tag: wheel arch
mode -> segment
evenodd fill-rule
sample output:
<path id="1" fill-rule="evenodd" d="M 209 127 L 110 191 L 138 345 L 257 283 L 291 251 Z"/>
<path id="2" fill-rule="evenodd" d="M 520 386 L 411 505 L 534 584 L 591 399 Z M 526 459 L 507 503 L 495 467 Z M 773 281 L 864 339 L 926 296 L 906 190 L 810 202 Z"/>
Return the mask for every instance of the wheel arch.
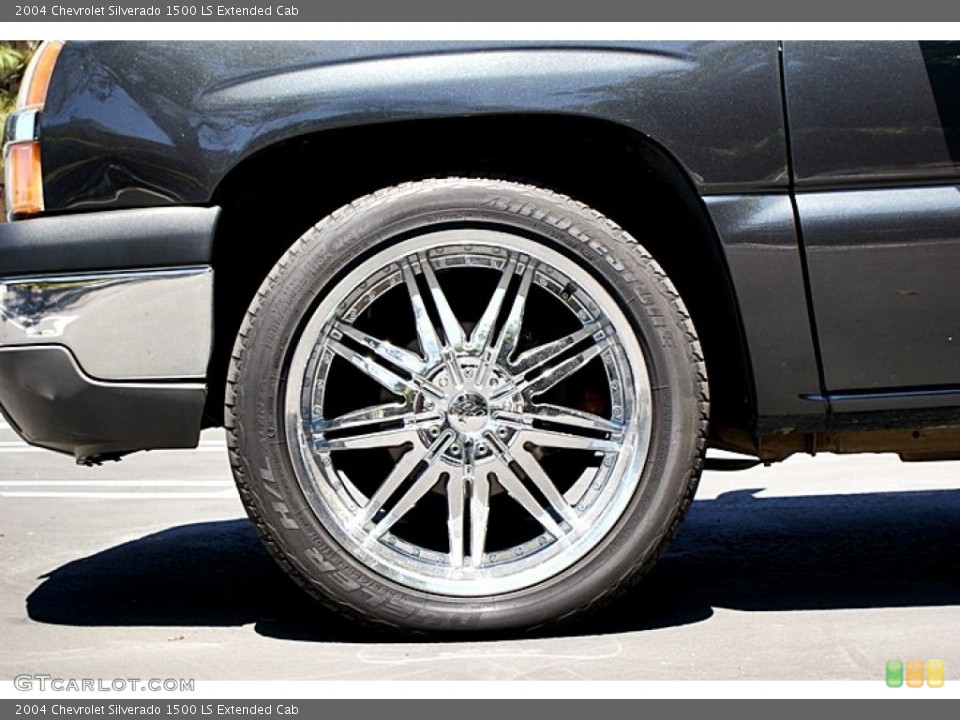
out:
<path id="1" fill-rule="evenodd" d="M 428 177 L 462 176 L 507 179 L 537 185 L 571 196 L 611 218 L 633 235 L 661 264 L 684 298 L 702 340 L 710 382 L 713 424 L 751 431 L 756 421 L 756 406 L 750 361 L 734 289 L 719 238 L 692 178 L 675 156 L 649 136 L 609 121 L 550 114 L 523 114 L 420 120 L 323 131 L 298 137 L 264 149 L 235 166 L 218 185 L 212 200 L 223 208 L 214 244 L 216 336 L 209 370 L 210 390 L 206 411 L 207 425 L 222 423 L 223 384 L 233 342 L 247 305 L 274 263 L 303 232 L 335 209 L 379 188 Z"/>

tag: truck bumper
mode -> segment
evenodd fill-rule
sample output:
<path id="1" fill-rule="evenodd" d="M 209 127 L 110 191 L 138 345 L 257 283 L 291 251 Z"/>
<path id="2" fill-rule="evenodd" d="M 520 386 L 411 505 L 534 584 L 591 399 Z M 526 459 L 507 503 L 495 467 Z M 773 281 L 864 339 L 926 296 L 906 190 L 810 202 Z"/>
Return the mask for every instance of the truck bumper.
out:
<path id="1" fill-rule="evenodd" d="M 209 263 L 217 209 L 174 208 L 107 212 L 23 221 L 0 226 L 0 408 L 14 429 L 30 444 L 72 454 L 81 462 L 95 462 L 143 449 L 196 447 L 206 392 L 205 377 L 212 344 L 213 273 Z"/>

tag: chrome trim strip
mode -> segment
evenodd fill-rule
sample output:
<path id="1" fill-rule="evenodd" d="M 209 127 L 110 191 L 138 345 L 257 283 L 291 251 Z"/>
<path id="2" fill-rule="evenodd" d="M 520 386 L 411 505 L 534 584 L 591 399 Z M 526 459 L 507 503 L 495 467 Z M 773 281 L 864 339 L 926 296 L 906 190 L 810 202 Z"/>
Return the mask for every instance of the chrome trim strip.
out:
<path id="1" fill-rule="evenodd" d="M 801 399 L 819 402 L 825 401 L 836 402 L 864 400 L 875 400 L 913 398 L 924 398 L 960 395 L 960 387 L 947 387 L 934 388 L 900 389 L 885 389 L 850 391 L 832 391 L 823 395 L 819 394 L 801 395 Z"/>
<path id="2" fill-rule="evenodd" d="M 29 108 L 11 114 L 6 122 L 4 148 L 15 143 L 35 140 L 39 138 L 39 129 L 40 111 L 35 108 Z"/>
<path id="3" fill-rule="evenodd" d="M 106 381 L 204 378 L 212 346 L 213 271 L 209 266 L 199 267 L 0 279 L 0 346 L 63 345 L 72 351 L 84 373 Z"/>

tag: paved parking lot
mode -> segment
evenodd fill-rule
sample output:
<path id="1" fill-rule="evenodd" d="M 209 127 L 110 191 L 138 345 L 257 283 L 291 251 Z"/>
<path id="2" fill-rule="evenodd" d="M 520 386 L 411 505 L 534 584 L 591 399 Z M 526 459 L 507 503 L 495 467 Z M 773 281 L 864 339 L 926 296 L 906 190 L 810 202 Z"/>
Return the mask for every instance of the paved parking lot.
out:
<path id="1" fill-rule="evenodd" d="M 882 681 L 884 664 L 890 658 L 944 659 L 948 681 L 960 668 L 960 463 L 902 464 L 893 456 L 795 458 L 780 466 L 737 473 L 706 473 L 691 514 L 676 542 L 650 577 L 612 609 L 559 635 L 469 642 L 411 642 L 381 637 L 353 627 L 303 597 L 264 554 L 245 519 L 233 488 L 220 431 L 207 431 L 197 451 L 143 453 L 97 469 L 75 467 L 68 458 L 23 446 L 7 426 L 0 424 L 0 636 L 0 680 L 22 673 L 49 673 L 65 677 L 193 677 L 199 679 L 608 679 L 858 679 Z"/>

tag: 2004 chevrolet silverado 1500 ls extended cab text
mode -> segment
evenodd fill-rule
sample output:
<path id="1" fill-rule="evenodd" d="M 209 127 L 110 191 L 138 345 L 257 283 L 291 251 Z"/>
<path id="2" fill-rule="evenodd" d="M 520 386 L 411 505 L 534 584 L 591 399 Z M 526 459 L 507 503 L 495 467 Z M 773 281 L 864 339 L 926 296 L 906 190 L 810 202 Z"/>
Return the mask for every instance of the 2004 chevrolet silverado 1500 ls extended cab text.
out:
<path id="1" fill-rule="evenodd" d="M 898 452 L 904 460 L 960 458 L 960 51 L 958 43 L 628 42 L 582 43 L 369 42 L 283 43 L 66 42 L 44 44 L 34 60 L 4 138 L 11 222 L 0 228 L 0 407 L 24 439 L 92 464 L 137 450 L 194 447 L 202 427 L 224 425 L 241 499 L 273 556 L 309 592 L 357 620 L 411 630 L 531 628 L 560 621 L 610 601 L 652 566 L 690 505 L 708 446 L 775 462 L 797 452 Z"/>

